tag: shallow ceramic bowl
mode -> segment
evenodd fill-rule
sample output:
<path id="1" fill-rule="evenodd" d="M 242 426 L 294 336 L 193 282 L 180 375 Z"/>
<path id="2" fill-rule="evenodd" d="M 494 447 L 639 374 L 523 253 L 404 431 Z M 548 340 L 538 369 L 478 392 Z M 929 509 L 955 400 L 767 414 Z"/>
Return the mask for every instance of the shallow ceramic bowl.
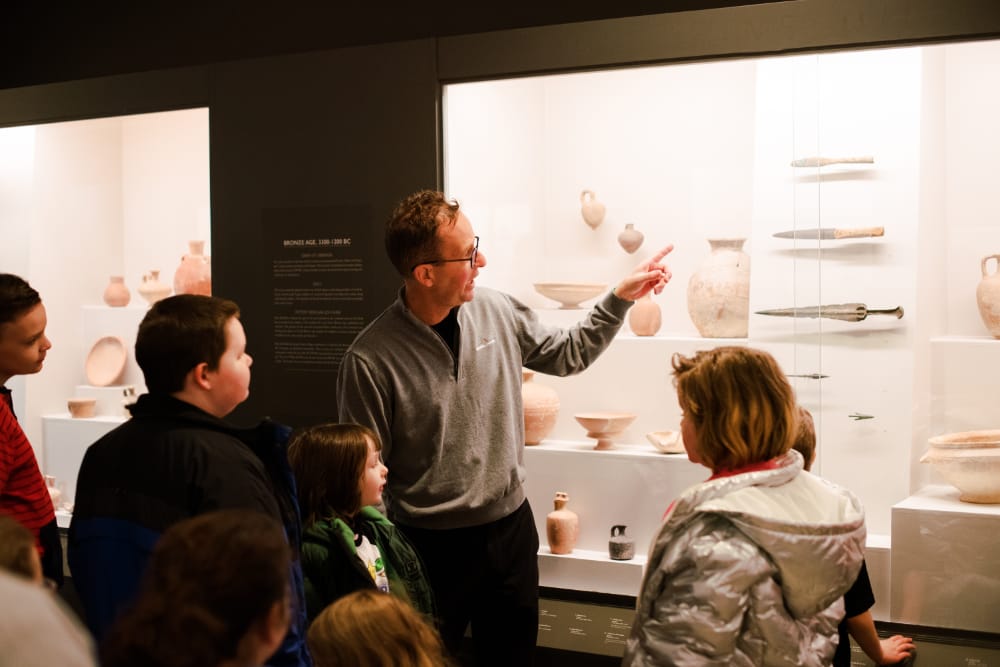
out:
<path id="1" fill-rule="evenodd" d="M 572 309 L 579 308 L 582 302 L 597 297 L 607 289 L 607 284 L 589 283 L 535 283 L 534 288 L 540 294 L 548 298 L 559 302 L 562 309 Z"/>
<path id="2" fill-rule="evenodd" d="M 680 431 L 667 430 L 665 431 L 655 431 L 647 433 L 646 436 L 650 443 L 660 452 L 669 454 L 678 453 L 682 453 L 686 452 L 683 442 Z"/>
<path id="3" fill-rule="evenodd" d="M 597 445 L 593 448 L 599 450 L 614 448 L 615 444 L 612 437 L 621 433 L 636 419 L 637 415 L 632 413 L 614 412 L 595 412 L 591 413 L 580 413 L 573 416 L 587 431 L 587 435 L 598 440 Z"/>
<path id="4" fill-rule="evenodd" d="M 116 336 L 104 336 L 96 341 L 88 354 L 85 365 L 85 373 L 90 384 L 96 386 L 105 386 L 112 385 L 123 373 L 127 359 L 126 345 L 122 339 Z"/>
<path id="5" fill-rule="evenodd" d="M 94 417 L 96 413 L 96 398 L 71 398 L 67 400 L 67 406 L 72 418 L 87 418 Z"/>
<path id="6" fill-rule="evenodd" d="M 960 491 L 959 499 L 965 502 L 991 504 L 1000 503 L 1000 430 L 981 430 L 945 434 L 928 439 L 930 447 L 920 460 L 931 464 L 942 477 Z"/>

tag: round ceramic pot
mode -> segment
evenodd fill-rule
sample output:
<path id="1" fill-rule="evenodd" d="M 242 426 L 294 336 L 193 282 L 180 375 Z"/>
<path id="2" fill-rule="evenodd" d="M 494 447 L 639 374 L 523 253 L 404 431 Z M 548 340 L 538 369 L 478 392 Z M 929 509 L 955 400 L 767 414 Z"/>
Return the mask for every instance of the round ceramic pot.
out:
<path id="1" fill-rule="evenodd" d="M 122 307 L 127 306 L 130 301 L 130 292 L 124 283 L 124 276 L 111 276 L 108 284 L 103 294 L 103 300 L 108 306 L 115 307 Z"/>
<path id="2" fill-rule="evenodd" d="M 991 504 L 1000 503 L 1000 430 L 982 430 L 950 433 L 929 438 L 929 450 L 921 457 L 920 462 L 930 463 L 941 476 L 960 491 L 959 499 L 965 502 Z"/>
<path id="3" fill-rule="evenodd" d="M 662 323 L 662 315 L 660 306 L 647 294 L 640 299 L 629 309 L 628 320 L 631 331 L 637 336 L 654 336 L 659 330 Z"/>
<path id="4" fill-rule="evenodd" d="M 173 289 L 175 294 L 193 294 L 211 296 L 211 268 L 210 259 L 203 254 L 205 241 L 189 241 L 189 254 L 184 255 L 174 275 Z"/>
<path id="5" fill-rule="evenodd" d="M 556 422 L 560 406 L 560 400 L 555 390 L 545 385 L 533 382 L 534 372 L 525 368 L 522 372 L 523 381 L 522 386 L 522 396 L 525 445 L 537 445 L 550 433 Z"/>
<path id="6" fill-rule="evenodd" d="M 632 254 L 641 246 L 644 240 L 644 234 L 634 228 L 634 224 L 626 224 L 624 230 L 618 234 L 618 241 L 620 245 L 627 253 Z"/>

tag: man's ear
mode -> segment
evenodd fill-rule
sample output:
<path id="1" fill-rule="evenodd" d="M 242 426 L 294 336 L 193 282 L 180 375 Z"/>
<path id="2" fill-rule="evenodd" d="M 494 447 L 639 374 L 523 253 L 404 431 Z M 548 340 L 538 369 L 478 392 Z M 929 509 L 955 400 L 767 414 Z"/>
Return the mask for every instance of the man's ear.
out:
<path id="1" fill-rule="evenodd" d="M 188 374 L 187 379 L 189 386 L 203 390 L 210 390 L 212 385 L 209 373 L 209 368 L 207 362 L 201 362 L 194 367 Z"/>
<path id="2" fill-rule="evenodd" d="M 415 268 L 413 272 L 414 279 L 421 285 L 425 287 L 430 287 L 434 285 L 433 272 L 433 268 L 431 264 L 422 264 Z"/>

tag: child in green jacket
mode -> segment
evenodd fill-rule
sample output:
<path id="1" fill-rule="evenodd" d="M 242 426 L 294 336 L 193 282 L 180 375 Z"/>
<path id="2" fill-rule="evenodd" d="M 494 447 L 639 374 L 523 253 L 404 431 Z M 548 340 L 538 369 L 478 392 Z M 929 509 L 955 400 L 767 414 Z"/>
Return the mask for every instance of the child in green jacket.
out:
<path id="1" fill-rule="evenodd" d="M 303 519 L 302 558 L 308 619 L 312 621 L 327 605 L 355 590 L 376 589 L 396 595 L 430 618 L 435 612 L 433 597 L 422 562 L 410 542 L 375 506 L 381 504 L 388 470 L 381 460 L 381 446 L 374 431 L 356 424 L 325 424 L 306 429 L 294 435 L 289 448 L 289 459 L 295 474 Z"/>

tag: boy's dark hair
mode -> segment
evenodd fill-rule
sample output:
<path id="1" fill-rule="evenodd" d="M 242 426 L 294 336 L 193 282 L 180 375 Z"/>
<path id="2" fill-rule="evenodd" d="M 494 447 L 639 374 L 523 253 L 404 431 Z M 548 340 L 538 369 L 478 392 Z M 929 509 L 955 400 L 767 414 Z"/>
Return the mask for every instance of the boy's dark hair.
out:
<path id="1" fill-rule="evenodd" d="M 171 394 L 182 390 L 187 373 L 200 363 L 207 363 L 210 370 L 216 369 L 227 344 L 225 329 L 227 322 L 240 314 L 239 307 L 232 301 L 215 297 L 185 294 L 162 299 L 154 304 L 139 325 L 135 347 L 136 361 L 143 372 L 148 391 L 153 394 Z"/>
<path id="2" fill-rule="evenodd" d="M 29 285 L 24 279 L 12 274 L 0 273 L 0 325 L 14 321 L 28 310 L 42 302 L 38 292 Z"/>

